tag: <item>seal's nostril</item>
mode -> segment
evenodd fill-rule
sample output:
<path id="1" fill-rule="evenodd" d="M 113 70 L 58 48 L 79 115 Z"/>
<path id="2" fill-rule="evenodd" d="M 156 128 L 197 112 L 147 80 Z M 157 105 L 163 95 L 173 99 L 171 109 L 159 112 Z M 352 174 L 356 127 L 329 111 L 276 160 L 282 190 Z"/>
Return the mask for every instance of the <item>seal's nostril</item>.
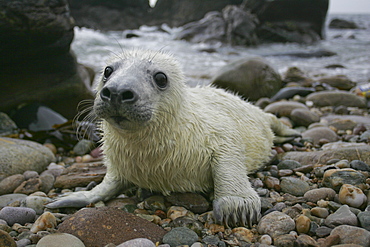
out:
<path id="1" fill-rule="evenodd" d="M 135 92 L 130 90 L 121 90 L 119 93 L 119 95 L 122 103 L 123 102 L 128 103 L 132 103 L 136 102 L 138 98 Z"/>
<path id="2" fill-rule="evenodd" d="M 110 90 L 106 87 L 102 89 L 100 93 L 100 96 L 103 101 L 109 101 L 111 98 L 111 94 Z"/>

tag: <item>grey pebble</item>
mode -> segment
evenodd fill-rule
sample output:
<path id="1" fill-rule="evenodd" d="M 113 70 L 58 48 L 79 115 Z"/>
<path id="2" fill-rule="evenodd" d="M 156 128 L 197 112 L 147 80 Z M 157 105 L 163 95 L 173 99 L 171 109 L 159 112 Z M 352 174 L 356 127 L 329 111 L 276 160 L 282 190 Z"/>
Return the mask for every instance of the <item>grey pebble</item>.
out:
<path id="1" fill-rule="evenodd" d="M 54 233 L 56 234 L 51 234 L 44 237 L 37 243 L 36 247 L 55 247 L 66 246 L 81 247 L 85 247 L 84 243 L 79 239 L 73 235 L 65 233 Z"/>
<path id="2" fill-rule="evenodd" d="M 358 160 L 352 160 L 350 163 L 350 167 L 357 170 L 364 171 L 370 171 L 370 169 L 369 165 L 362 161 Z"/>
<path id="3" fill-rule="evenodd" d="M 334 189 L 322 187 L 324 188 L 313 189 L 308 191 L 304 194 L 304 198 L 311 202 L 316 202 L 322 199 L 325 200 L 333 200 L 336 194 L 337 193 L 333 190 Z"/>
<path id="4" fill-rule="evenodd" d="M 21 239 L 17 241 L 16 240 L 17 247 L 25 247 L 31 244 L 31 240 L 30 240 L 26 238 L 25 239 Z"/>
<path id="5" fill-rule="evenodd" d="M 23 175 L 25 178 L 25 180 L 32 179 L 30 178 L 35 178 L 39 177 L 39 176 L 38 172 L 34 171 L 33 171 L 27 170 L 29 171 L 25 171 L 23 174 Z"/>
<path id="6" fill-rule="evenodd" d="M 3 195 L 13 193 L 14 190 L 25 181 L 25 177 L 21 174 L 17 174 L 7 177 L 0 181 L 0 189 L 1 187 L 0 195 Z"/>
<path id="7" fill-rule="evenodd" d="M 164 235 L 163 239 L 163 243 L 168 244 L 172 247 L 175 247 L 181 245 L 187 245 L 191 246 L 194 243 L 198 241 L 198 235 L 193 231 L 188 228 L 184 227 L 176 227 L 178 228 L 173 228 L 171 231 Z"/>
<path id="8" fill-rule="evenodd" d="M 49 198 L 41 196 L 34 196 L 30 195 L 32 196 L 28 196 L 22 201 L 21 206 L 22 206 L 33 209 L 38 215 L 40 215 L 44 212 L 45 206 L 45 205 L 53 200 Z"/>
<path id="9" fill-rule="evenodd" d="M 357 215 L 359 222 L 360 226 L 364 228 L 369 231 L 370 231 L 370 211 L 363 211 L 365 212 L 361 212 Z"/>
<path id="10" fill-rule="evenodd" d="M 34 222 L 36 214 L 35 210 L 31 209 L 32 208 L 20 207 L 4 207 L 0 212 L 0 219 L 2 219 L 6 221 L 7 222 L 9 226 L 11 226 L 15 223 L 19 223 L 19 224 L 23 225 L 26 223 Z"/>
<path id="11" fill-rule="evenodd" d="M 348 225 L 357 226 L 357 216 L 353 213 L 351 211 L 348 205 L 343 205 L 333 214 L 330 215 L 326 218 L 324 222 L 326 226 L 333 228 L 340 225 Z"/>
<path id="12" fill-rule="evenodd" d="M 310 190 L 309 184 L 306 182 L 298 178 L 292 177 L 283 177 L 281 180 L 280 186 L 282 191 L 290 194 L 296 196 L 303 196 L 306 192 Z"/>
<path id="13" fill-rule="evenodd" d="M 18 193 L 13 193 L 15 194 L 9 194 L 0 196 L 0 208 L 2 208 L 9 205 L 10 204 L 14 202 L 19 201 L 19 202 L 23 200 L 23 199 L 27 197 L 27 195 Z"/>
<path id="14" fill-rule="evenodd" d="M 125 242 L 118 245 L 116 246 L 119 247 L 154 247 L 156 246 L 153 242 L 148 239 L 144 238 L 137 238 Z"/>
<path id="15" fill-rule="evenodd" d="M 288 169 L 292 170 L 296 168 L 298 168 L 302 166 L 298 161 L 292 160 L 284 160 L 280 162 L 279 163 L 277 166 L 278 169 L 280 170 L 284 169 Z"/>

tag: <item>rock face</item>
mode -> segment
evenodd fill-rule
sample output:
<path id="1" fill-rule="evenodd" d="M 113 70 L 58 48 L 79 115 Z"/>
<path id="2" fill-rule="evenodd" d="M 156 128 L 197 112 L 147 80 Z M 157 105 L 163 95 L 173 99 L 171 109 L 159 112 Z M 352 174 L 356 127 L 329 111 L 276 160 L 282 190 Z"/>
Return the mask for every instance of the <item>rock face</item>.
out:
<path id="1" fill-rule="evenodd" d="M 52 108 L 67 117 L 73 117 L 76 112 L 76 106 L 81 100 L 92 97 L 91 93 L 86 84 L 91 83 L 86 70 L 77 64 L 76 59 L 69 49 L 74 35 L 73 30 L 74 22 L 69 13 L 68 6 L 66 0 L 46 1 L 17 0 L 13 1 L 0 1 L 1 12 L 0 21 L 0 39 L 1 45 L 0 56 L 8 58 L 0 61 L 0 82 L 2 86 L 1 94 L 2 102 L 0 111 L 7 111 L 25 102 L 40 102 Z M 85 74 L 86 81 L 82 80 Z"/>
<path id="2" fill-rule="evenodd" d="M 305 0 L 296 1 L 292 0 L 281 0 L 277 1 L 261 0 L 245 0 L 240 7 L 234 6 L 227 6 L 220 12 L 212 12 L 212 19 L 209 13 L 201 20 L 185 25 L 183 31 L 178 34 L 178 39 L 184 39 L 195 42 L 201 42 L 214 41 L 210 37 L 216 38 L 220 41 L 238 45 L 253 45 L 258 43 L 271 42 L 285 42 L 312 43 L 324 38 L 323 30 L 328 6 L 328 0 L 317 0 L 313 1 Z"/>
<path id="3" fill-rule="evenodd" d="M 236 93 L 244 97 L 249 100 L 254 101 L 262 97 L 270 97 L 276 93 L 280 89 L 282 84 L 280 75 L 261 58 L 248 58 L 235 61 L 223 67 L 213 80 L 212 85 L 218 87 L 227 89 Z"/>

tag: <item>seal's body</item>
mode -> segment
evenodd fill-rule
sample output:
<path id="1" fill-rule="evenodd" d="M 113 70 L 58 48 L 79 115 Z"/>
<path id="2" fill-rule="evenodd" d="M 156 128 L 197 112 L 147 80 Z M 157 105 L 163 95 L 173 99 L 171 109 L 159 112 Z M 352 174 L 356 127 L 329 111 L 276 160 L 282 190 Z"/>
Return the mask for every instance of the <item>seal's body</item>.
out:
<path id="1" fill-rule="evenodd" d="M 107 173 L 102 183 L 90 191 L 76 193 L 48 205 L 48 207 L 84 206 L 89 203 L 111 198 L 132 184 L 144 188 L 161 192 L 166 195 L 172 192 L 190 192 L 215 190 L 213 206 L 215 219 L 226 224 L 239 225 L 251 224 L 260 217 L 260 199 L 249 183 L 247 174 L 254 171 L 269 161 L 274 138 L 274 131 L 281 136 L 297 136 L 296 132 L 286 127 L 277 120 L 275 116 L 264 112 L 260 109 L 223 90 L 210 87 L 190 88 L 185 85 L 183 75 L 177 63 L 170 55 L 160 52 L 133 50 L 125 53 L 110 62 L 104 71 L 102 80 L 98 86 L 94 106 L 95 114 L 102 119 L 101 128 L 103 132 L 103 147 L 107 169 Z"/>

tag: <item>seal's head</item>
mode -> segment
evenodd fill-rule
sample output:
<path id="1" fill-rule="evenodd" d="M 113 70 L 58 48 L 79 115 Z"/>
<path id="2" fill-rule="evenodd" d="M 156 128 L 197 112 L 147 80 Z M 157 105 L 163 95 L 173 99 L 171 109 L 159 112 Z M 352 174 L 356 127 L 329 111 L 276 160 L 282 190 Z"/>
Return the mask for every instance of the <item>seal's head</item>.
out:
<path id="1" fill-rule="evenodd" d="M 131 50 L 125 52 L 114 58 L 110 61 L 103 71 L 102 78 L 97 88 L 97 94 L 95 98 L 94 107 L 95 114 L 113 126 L 120 130 L 127 131 L 133 131 L 142 129 L 151 124 L 166 121 L 163 117 L 174 114 L 181 103 L 184 81 L 182 72 L 178 64 L 170 55 L 163 52 L 157 52 L 141 50 Z M 160 114 L 165 112 L 170 114 Z"/>

